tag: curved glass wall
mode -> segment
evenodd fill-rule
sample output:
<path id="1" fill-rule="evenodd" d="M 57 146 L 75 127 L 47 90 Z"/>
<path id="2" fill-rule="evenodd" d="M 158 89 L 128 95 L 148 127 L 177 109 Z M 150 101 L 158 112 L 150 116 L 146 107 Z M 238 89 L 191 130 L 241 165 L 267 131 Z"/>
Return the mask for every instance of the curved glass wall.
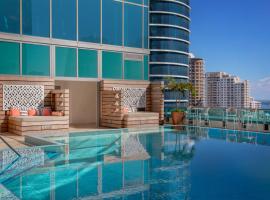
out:
<path id="1" fill-rule="evenodd" d="M 187 29 L 189 29 L 189 27 L 190 21 L 186 18 L 176 15 L 169 14 L 153 13 L 151 15 L 151 23 L 154 24 L 166 24 L 178 26 L 183 27 Z"/>
<path id="2" fill-rule="evenodd" d="M 188 82 L 189 48 L 189 36 L 190 18 L 189 20 L 190 13 L 189 0 L 177 0 L 173 1 L 161 0 L 158 0 L 150 2 L 150 47 L 151 51 L 150 62 L 150 73 L 152 81 L 166 81 L 167 76 L 175 78 L 178 82 Z M 176 97 L 174 93 L 170 91 L 166 91 L 165 96 L 165 110 L 170 109 L 166 107 L 174 107 Z M 189 96 L 184 96 L 181 100 L 187 100 Z M 187 105 L 183 102 L 183 106 Z"/>
<path id="3" fill-rule="evenodd" d="M 188 31 L 173 27 L 157 26 L 151 26 L 150 29 L 150 36 L 153 37 L 168 37 L 180 39 L 184 40 L 189 41 L 189 33 Z"/>
<path id="4" fill-rule="evenodd" d="M 171 12 L 181 14 L 187 16 L 185 17 L 189 17 L 190 15 L 190 8 L 186 6 L 175 2 L 163 1 L 159 0 L 161 1 L 155 1 L 150 3 L 150 9 L 153 11 L 158 11 Z"/>
<path id="5" fill-rule="evenodd" d="M 170 75 L 181 74 L 183 76 L 188 76 L 188 71 L 189 71 L 187 66 L 168 65 L 158 65 L 152 64 L 150 69 L 150 73 L 153 75 L 160 75 L 158 74 Z"/>
<path id="6" fill-rule="evenodd" d="M 152 39 L 151 42 L 151 48 L 154 49 L 164 49 L 180 51 L 187 52 L 189 51 L 189 44 L 185 42 L 175 40 L 159 39 Z"/>

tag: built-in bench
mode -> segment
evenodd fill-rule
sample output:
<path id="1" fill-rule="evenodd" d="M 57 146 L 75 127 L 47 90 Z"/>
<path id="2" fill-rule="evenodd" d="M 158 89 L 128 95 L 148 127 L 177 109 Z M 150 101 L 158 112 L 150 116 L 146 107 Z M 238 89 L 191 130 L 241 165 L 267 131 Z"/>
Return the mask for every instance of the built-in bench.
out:
<path id="1" fill-rule="evenodd" d="M 148 127 L 159 126 L 159 113 L 147 112 L 136 112 L 132 113 L 129 113 L 124 115 L 124 128 L 129 128 L 144 127 Z"/>
<path id="2" fill-rule="evenodd" d="M 67 116 L 19 116 L 17 117 L 9 117 L 8 124 L 8 129 L 10 133 L 13 133 L 19 135 L 39 134 L 62 131 L 67 131 L 69 128 L 69 117 Z"/>

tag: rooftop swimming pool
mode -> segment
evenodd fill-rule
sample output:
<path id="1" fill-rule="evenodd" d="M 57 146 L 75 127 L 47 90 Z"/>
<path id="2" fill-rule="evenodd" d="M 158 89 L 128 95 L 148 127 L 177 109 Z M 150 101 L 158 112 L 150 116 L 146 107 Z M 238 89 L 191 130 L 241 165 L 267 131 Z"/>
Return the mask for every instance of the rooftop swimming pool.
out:
<path id="1" fill-rule="evenodd" d="M 262 133 L 247 132 L 195 127 L 167 127 L 159 127 L 161 128 L 110 130 L 93 132 L 71 133 L 60 136 L 51 136 L 43 139 L 51 142 L 51 145 L 43 146 L 20 150 L 22 157 L 18 158 L 10 153 L 2 153 L 0 181 L 0 199 L 62 200 L 77 199 L 117 199 L 128 200 L 149 199 L 153 200 L 166 199 L 185 200 L 192 199 L 205 200 L 225 200 L 270 199 L 270 135 Z"/>

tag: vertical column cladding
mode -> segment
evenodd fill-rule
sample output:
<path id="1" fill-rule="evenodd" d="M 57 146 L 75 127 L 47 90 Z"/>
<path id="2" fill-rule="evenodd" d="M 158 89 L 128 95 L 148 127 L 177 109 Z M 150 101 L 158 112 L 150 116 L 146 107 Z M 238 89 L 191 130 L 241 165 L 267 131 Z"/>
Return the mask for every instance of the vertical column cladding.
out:
<path id="1" fill-rule="evenodd" d="M 181 82 L 188 82 L 189 64 L 189 36 L 190 32 L 189 28 L 190 22 L 190 11 L 189 0 L 152 0 L 150 3 L 150 48 L 151 52 L 150 59 L 150 77 L 151 81 L 164 80 L 168 77 L 172 77 Z M 165 93 L 165 110 L 170 110 L 175 104 L 176 97 L 174 93 L 169 91 Z M 188 102 L 188 97 L 182 97 L 182 106 L 186 106 Z"/>

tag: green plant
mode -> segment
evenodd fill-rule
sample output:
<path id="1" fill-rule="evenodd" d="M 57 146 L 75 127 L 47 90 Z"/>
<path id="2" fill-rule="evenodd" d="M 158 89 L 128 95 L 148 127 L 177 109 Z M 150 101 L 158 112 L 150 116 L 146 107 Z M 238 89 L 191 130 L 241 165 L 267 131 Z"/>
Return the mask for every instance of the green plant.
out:
<path id="1" fill-rule="evenodd" d="M 173 78 L 169 77 L 171 78 L 167 78 L 165 86 L 163 89 L 163 93 L 164 92 L 167 90 L 172 91 L 176 93 L 176 109 L 172 110 L 175 112 L 183 112 L 183 110 L 179 108 L 180 103 L 181 101 L 181 99 L 182 95 L 185 99 L 188 91 L 193 97 L 195 95 L 195 91 L 193 85 L 191 83 L 187 82 L 188 83 L 182 82 L 178 82 Z"/>

